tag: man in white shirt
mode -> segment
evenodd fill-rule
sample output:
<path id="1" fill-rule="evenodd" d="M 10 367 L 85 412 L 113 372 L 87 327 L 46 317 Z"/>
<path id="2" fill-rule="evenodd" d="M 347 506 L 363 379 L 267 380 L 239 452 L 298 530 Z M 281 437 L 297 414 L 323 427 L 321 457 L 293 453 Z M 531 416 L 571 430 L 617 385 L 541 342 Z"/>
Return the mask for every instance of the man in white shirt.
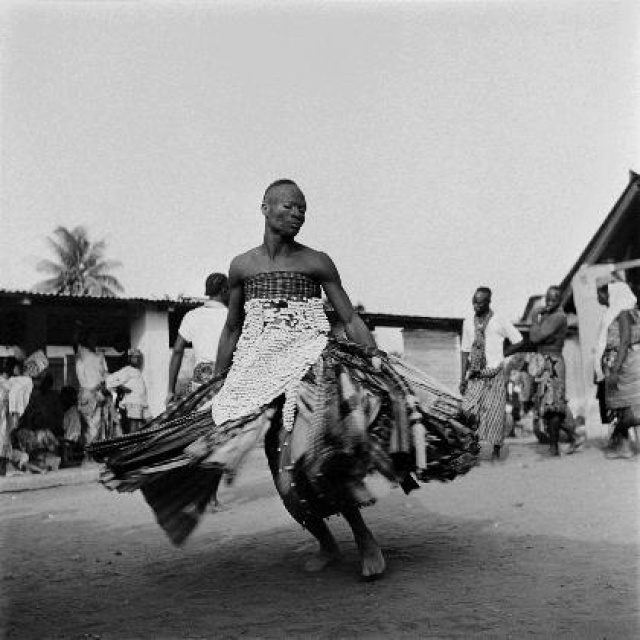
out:
<path id="1" fill-rule="evenodd" d="M 205 281 L 205 294 L 208 298 L 204 305 L 190 311 L 183 317 L 174 346 L 169 368 L 169 379 L 166 405 L 175 400 L 175 387 L 187 344 L 191 343 L 194 352 L 195 362 L 193 374 L 189 387 L 189 394 L 214 377 L 218 345 L 219 339 L 227 319 L 229 296 L 229 286 L 227 276 L 221 273 L 211 273 Z M 210 506 L 212 510 L 216 511 L 224 508 L 217 499 L 217 489 L 221 476 L 216 479 Z"/>
<path id="2" fill-rule="evenodd" d="M 182 320 L 174 346 L 169 368 L 169 378 L 166 405 L 175 400 L 175 387 L 187 344 L 191 343 L 195 358 L 193 377 L 189 387 L 190 392 L 213 377 L 219 339 L 227 317 L 227 307 L 229 296 L 228 278 L 222 273 L 212 273 L 207 278 L 205 284 L 205 294 L 208 298 L 204 305 L 188 312 Z"/>
<path id="3" fill-rule="evenodd" d="M 463 395 L 463 411 L 473 414 L 478 421 L 478 437 L 493 444 L 493 459 L 498 459 L 505 434 L 506 408 L 506 379 L 504 369 L 504 343 L 506 339 L 514 346 L 522 342 L 522 335 L 511 323 L 497 315 L 491 309 L 491 290 L 486 287 L 481 287 L 476 290 L 472 300 L 474 315 L 464 320 L 461 347 L 461 376 L 460 391 Z"/>

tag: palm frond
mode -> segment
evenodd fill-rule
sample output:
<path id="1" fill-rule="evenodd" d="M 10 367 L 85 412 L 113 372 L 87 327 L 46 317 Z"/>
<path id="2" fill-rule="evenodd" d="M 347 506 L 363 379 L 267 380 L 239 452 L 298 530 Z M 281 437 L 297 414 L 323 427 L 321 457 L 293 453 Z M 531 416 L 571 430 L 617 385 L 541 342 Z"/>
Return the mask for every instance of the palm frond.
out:
<path id="1" fill-rule="evenodd" d="M 36 265 L 36 271 L 46 272 L 54 274 L 58 274 L 62 273 L 63 269 L 60 264 L 58 264 L 48 259 L 41 259 Z"/>
<path id="2" fill-rule="evenodd" d="M 114 269 L 122 266 L 122 262 L 115 260 L 104 260 L 88 267 L 88 272 L 89 270 L 93 273 L 100 273 Z"/>
<path id="3" fill-rule="evenodd" d="M 63 293 L 64 283 L 61 277 L 55 277 L 48 279 L 44 280 L 37 283 L 32 289 L 36 293 Z"/>
<path id="4" fill-rule="evenodd" d="M 125 291 L 122 285 L 117 278 L 111 275 L 99 275 L 94 277 L 99 284 L 100 282 L 101 286 L 105 286 L 117 291 L 121 292 Z"/>

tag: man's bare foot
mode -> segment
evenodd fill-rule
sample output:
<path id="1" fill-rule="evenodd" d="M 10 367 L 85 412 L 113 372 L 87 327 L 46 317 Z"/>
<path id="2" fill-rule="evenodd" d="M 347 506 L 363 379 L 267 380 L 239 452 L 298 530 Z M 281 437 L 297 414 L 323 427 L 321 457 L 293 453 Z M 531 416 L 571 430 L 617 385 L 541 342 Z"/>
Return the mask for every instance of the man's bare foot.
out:
<path id="1" fill-rule="evenodd" d="M 358 544 L 360 552 L 362 564 L 361 576 L 366 580 L 374 580 L 382 576 L 386 568 L 386 563 L 380 547 L 371 535 Z"/>
<path id="2" fill-rule="evenodd" d="M 313 573 L 321 572 L 329 565 L 339 562 L 341 559 L 341 553 L 337 550 L 330 552 L 331 551 L 319 550 L 315 556 L 306 561 L 304 567 L 306 572 Z"/>

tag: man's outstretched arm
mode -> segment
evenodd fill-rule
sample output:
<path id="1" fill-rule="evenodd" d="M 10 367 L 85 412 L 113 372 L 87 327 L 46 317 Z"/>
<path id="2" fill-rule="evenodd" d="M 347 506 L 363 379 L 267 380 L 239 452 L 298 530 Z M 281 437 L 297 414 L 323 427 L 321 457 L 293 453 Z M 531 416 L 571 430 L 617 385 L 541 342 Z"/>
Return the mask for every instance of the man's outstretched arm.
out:
<path id="1" fill-rule="evenodd" d="M 174 399 L 175 393 L 175 388 L 178 376 L 180 370 L 187 341 L 178 333 L 173 349 L 169 367 L 169 377 L 167 395 L 165 403 L 168 404 Z"/>

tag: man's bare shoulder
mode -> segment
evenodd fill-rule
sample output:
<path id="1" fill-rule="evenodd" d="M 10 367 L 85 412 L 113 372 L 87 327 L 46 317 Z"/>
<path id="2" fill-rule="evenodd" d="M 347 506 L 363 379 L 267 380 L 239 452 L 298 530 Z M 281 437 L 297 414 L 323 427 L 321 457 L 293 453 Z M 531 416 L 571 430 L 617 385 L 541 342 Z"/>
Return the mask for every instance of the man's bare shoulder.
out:
<path id="1" fill-rule="evenodd" d="M 324 252 L 302 244 L 298 244 L 298 251 L 300 256 L 303 257 L 306 262 L 315 266 L 320 266 L 330 264 L 332 264 L 331 258 Z"/>
<path id="2" fill-rule="evenodd" d="M 308 266 L 312 274 L 321 281 L 326 280 L 332 280 L 337 279 L 338 273 L 334 263 L 330 256 L 325 252 L 308 247 L 303 247 L 305 262 Z"/>
<path id="3" fill-rule="evenodd" d="M 241 280 L 245 278 L 253 272 L 256 261 L 258 257 L 258 252 L 261 247 L 255 247 L 245 252 L 234 257 L 231 262 L 229 272 L 230 279 L 237 279 Z"/>

